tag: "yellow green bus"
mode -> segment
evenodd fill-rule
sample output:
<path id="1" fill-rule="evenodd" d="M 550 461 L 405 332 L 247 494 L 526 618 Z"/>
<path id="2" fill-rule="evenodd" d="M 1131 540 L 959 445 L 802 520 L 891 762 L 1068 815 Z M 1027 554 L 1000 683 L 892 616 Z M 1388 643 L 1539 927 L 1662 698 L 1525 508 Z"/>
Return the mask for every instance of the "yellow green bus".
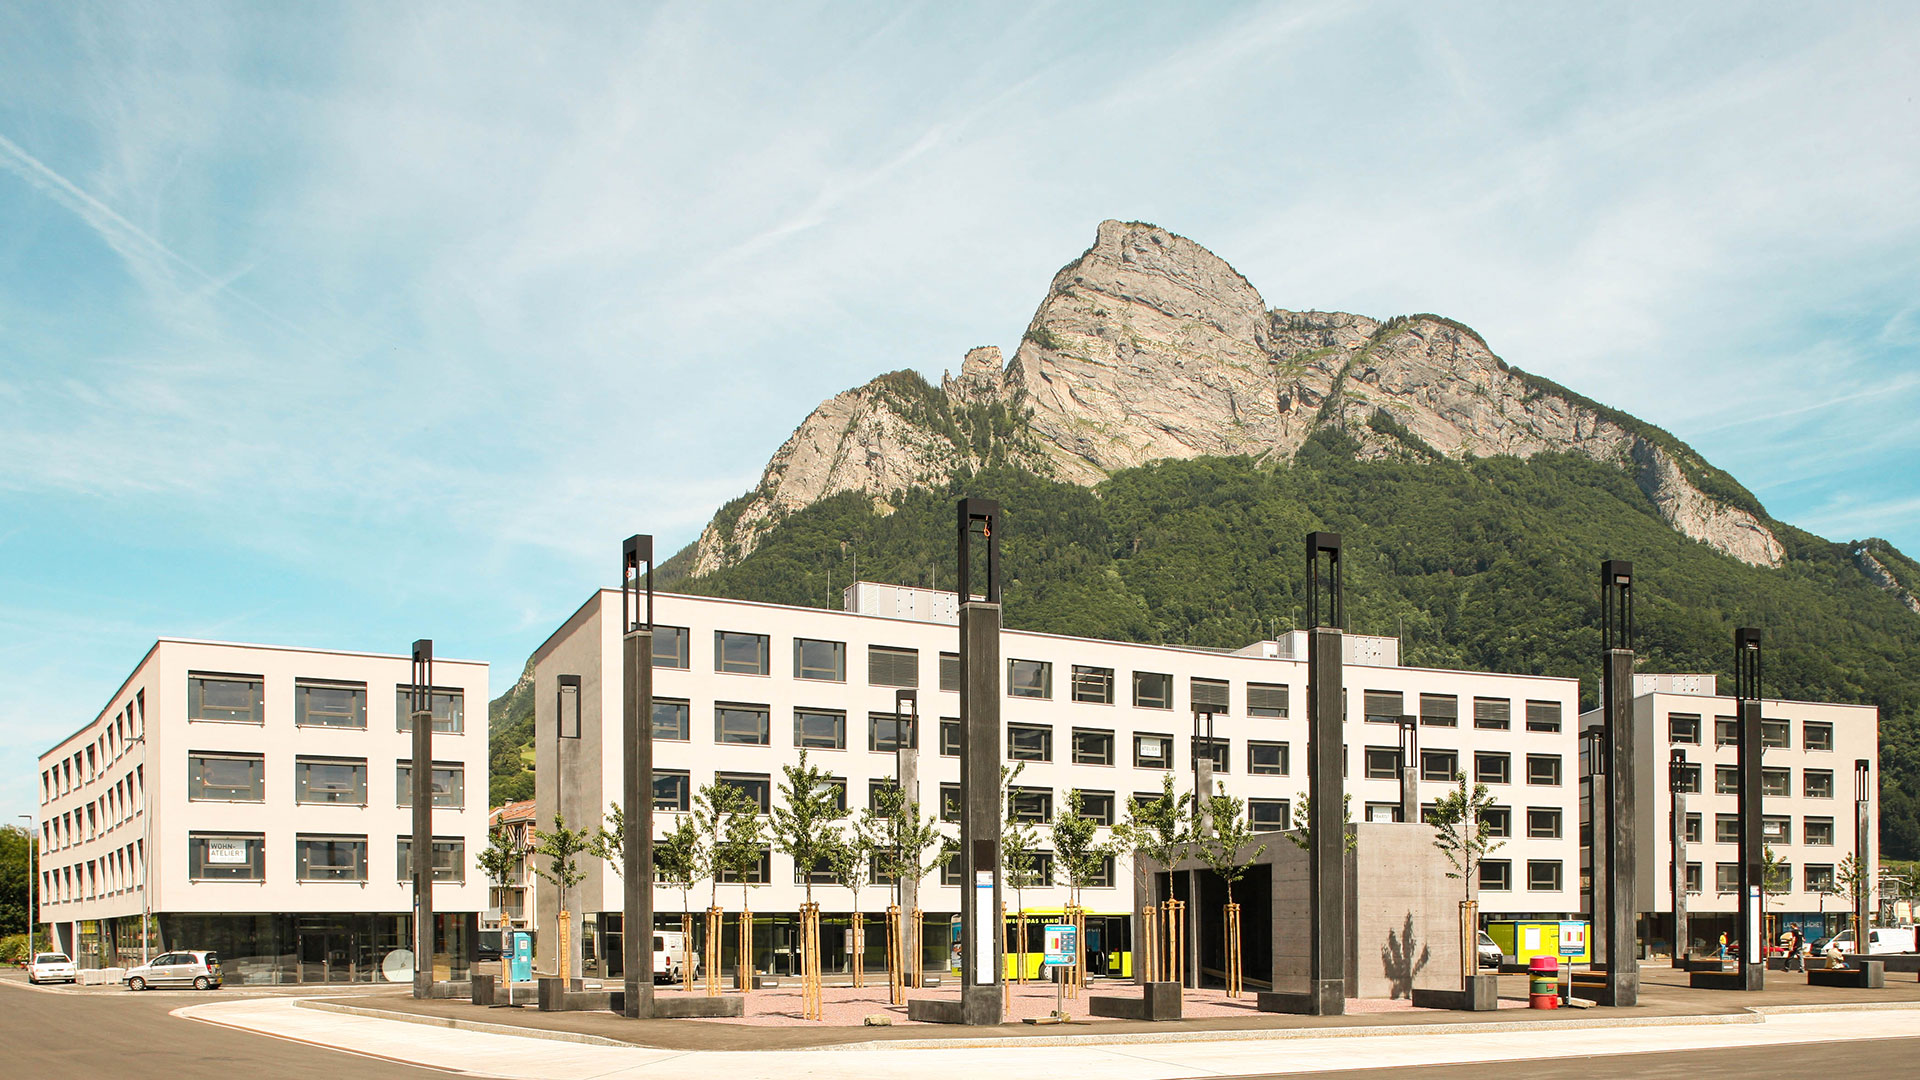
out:
<path id="1" fill-rule="evenodd" d="M 1083 914 L 1084 938 L 1082 943 L 1089 977 L 1129 978 L 1133 973 L 1131 946 L 1131 914 L 1127 912 L 1088 911 Z M 1060 909 L 1026 911 L 1025 957 L 1019 954 L 1018 914 L 1011 913 L 1006 916 L 1003 932 L 1008 951 L 1003 955 L 1003 976 L 1010 981 L 1020 977 L 1019 967 L 1024 959 L 1025 979 L 1041 979 L 1044 954 L 1043 939 L 1045 925 L 1066 921 Z M 957 915 L 950 919 L 950 972 L 956 976 L 961 975 L 961 920 Z"/>

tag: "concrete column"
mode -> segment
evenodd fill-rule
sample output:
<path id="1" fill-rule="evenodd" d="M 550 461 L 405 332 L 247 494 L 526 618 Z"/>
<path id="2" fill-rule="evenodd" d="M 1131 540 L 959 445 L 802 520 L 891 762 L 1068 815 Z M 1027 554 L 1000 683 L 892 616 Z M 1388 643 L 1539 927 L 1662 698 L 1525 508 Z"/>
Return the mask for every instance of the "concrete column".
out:
<path id="1" fill-rule="evenodd" d="M 1590 921 L 1590 955 L 1599 963 L 1605 963 L 1609 933 L 1608 857 L 1611 846 L 1607 839 L 1609 798 L 1607 776 L 1592 775 L 1588 777 L 1587 813 L 1591 838 L 1588 847 L 1590 884 L 1588 910 Z M 1606 723 L 1604 712 L 1599 722 L 1603 731 Z"/>
<path id="2" fill-rule="evenodd" d="M 1606 900 L 1607 936 L 1604 944 L 1610 1002 L 1616 1008 L 1636 1005 L 1639 980 L 1636 899 L 1638 895 L 1637 882 L 1637 736 L 1633 719 L 1632 673 L 1635 654 L 1625 649 L 1612 649 L 1606 656 L 1607 775 L 1606 780 L 1607 831 Z"/>
<path id="3" fill-rule="evenodd" d="M 1346 996 L 1345 975 L 1347 965 L 1345 823 L 1343 680 L 1344 634 L 1338 629 L 1318 626 L 1309 632 L 1309 718 L 1310 940 L 1311 1011 L 1313 1015 L 1342 1015 Z"/>
<path id="4" fill-rule="evenodd" d="M 966 871 L 962 885 L 962 1022 L 971 1025 L 999 1024 L 1003 1018 L 1002 997 L 1003 962 L 1002 879 L 999 864 L 1001 814 L 1000 633 L 1002 611 L 998 603 L 967 600 L 963 592 L 960 614 L 961 710 L 962 739 L 961 772 L 962 819 L 961 854 Z"/>
<path id="5" fill-rule="evenodd" d="M 1688 857 L 1686 834 L 1686 794 L 1676 789 L 1671 796 L 1672 818 L 1672 885 L 1674 920 L 1674 955 L 1676 963 L 1686 956 L 1690 939 L 1690 928 L 1687 907 L 1686 872 Z"/>
<path id="6" fill-rule="evenodd" d="M 624 892 L 622 945 L 625 988 L 623 1014 L 629 1018 L 648 1018 L 653 1015 L 654 993 L 652 940 L 654 925 L 653 882 L 653 757 L 651 716 L 653 700 L 653 629 L 649 626 L 626 633 L 623 643 L 623 813 L 625 821 L 622 878 Z"/>
<path id="7" fill-rule="evenodd" d="M 411 713 L 412 760 L 410 770 L 412 838 L 411 842 L 413 905 L 413 942 L 415 958 L 413 993 L 414 998 L 429 998 L 433 982 L 434 916 L 432 897 L 432 724 L 430 708 Z M 427 702 L 431 701 L 429 688 Z"/>
<path id="8" fill-rule="evenodd" d="M 1871 857 L 1869 803 L 1868 798 L 1856 797 L 1855 809 L 1856 860 L 1862 883 L 1853 896 L 1856 925 L 1856 953 L 1868 956 L 1870 948 L 1871 893 L 1877 882 L 1877 874 Z M 1859 776 L 1861 771 L 1856 765 L 1856 783 L 1860 783 Z"/>
<path id="9" fill-rule="evenodd" d="M 1761 829 L 1763 812 L 1762 779 L 1761 706 L 1759 701 L 1741 699 L 1739 703 L 1737 749 L 1740 888 L 1739 899 L 1739 921 L 1735 934 L 1741 945 L 1740 976 L 1743 990 L 1759 990 L 1764 988 L 1765 954 L 1761 931 L 1763 919 L 1760 890 L 1763 874 L 1764 846 Z"/>
<path id="10" fill-rule="evenodd" d="M 902 740 L 896 752 L 896 780 L 904 796 L 904 810 L 918 815 L 920 800 L 917 746 Z M 917 875 L 910 875 L 901 879 L 899 884 L 900 906 L 898 931 L 903 950 L 913 942 L 914 912 L 918 906 L 918 890 L 920 882 Z M 905 956 L 903 977 L 909 977 L 915 969 L 915 957 Z M 916 722 L 913 741 L 917 743 L 917 726 Z"/>

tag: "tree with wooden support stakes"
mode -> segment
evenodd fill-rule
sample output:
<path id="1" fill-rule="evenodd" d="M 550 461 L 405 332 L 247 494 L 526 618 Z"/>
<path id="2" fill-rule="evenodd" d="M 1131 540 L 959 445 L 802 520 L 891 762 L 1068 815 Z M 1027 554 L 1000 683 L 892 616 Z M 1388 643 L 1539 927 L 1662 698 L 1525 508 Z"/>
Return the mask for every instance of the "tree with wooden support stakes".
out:
<path id="1" fill-rule="evenodd" d="M 1085 934 L 1082 892 L 1089 883 L 1101 874 L 1114 851 L 1113 844 L 1097 842 L 1097 823 L 1083 813 L 1083 794 L 1076 788 L 1068 791 L 1052 822 L 1051 831 L 1056 864 L 1069 889 L 1069 904 L 1065 913 L 1066 921 L 1075 927 L 1075 962 L 1067 972 L 1067 996 L 1075 997 L 1085 981 Z"/>
<path id="2" fill-rule="evenodd" d="M 536 861 L 535 872 L 556 886 L 558 910 L 557 975 L 564 981 L 573 977 L 570 970 L 571 948 L 571 916 L 568 904 L 571 892 L 585 876 L 577 861 L 579 857 L 592 853 L 592 838 L 587 829 L 570 829 L 563 816 L 555 814 L 553 831 L 536 831 L 534 854 L 546 858 L 547 866 L 543 869 Z"/>
<path id="3" fill-rule="evenodd" d="M 847 822 L 844 828 L 834 828 L 832 843 L 827 852 L 828 866 L 836 885 L 849 890 L 852 900 L 848 948 L 851 985 L 856 988 L 864 986 L 864 917 L 861 907 L 861 893 L 870 883 L 875 850 L 870 835 L 859 823 Z"/>
<path id="4" fill-rule="evenodd" d="M 1130 801 L 1126 820 L 1113 830 L 1118 847 L 1131 853 L 1141 905 L 1140 947 L 1136 951 L 1143 982 L 1181 981 L 1179 923 L 1183 912 L 1180 900 L 1156 901 L 1148 865 L 1170 867 L 1185 857 L 1192 841 L 1189 798 L 1176 793 L 1172 776 L 1162 777 L 1162 792 L 1156 797 Z"/>
<path id="5" fill-rule="evenodd" d="M 1474 895 L 1478 882 L 1479 865 L 1486 855 L 1502 846 L 1504 841 L 1494 835 L 1489 814 L 1495 803 L 1485 784 L 1475 783 L 1470 789 L 1465 773 L 1456 773 L 1454 788 L 1437 801 L 1426 820 L 1436 829 L 1434 844 L 1447 858 L 1453 869 L 1446 875 L 1463 883 L 1463 896 L 1460 909 L 1461 972 L 1464 981 L 1477 974 L 1478 920 Z"/>
<path id="6" fill-rule="evenodd" d="M 1001 821 L 1000 853 L 1003 886 L 1014 890 L 1016 897 L 1014 924 L 1015 981 L 1024 983 L 1026 979 L 1026 946 L 1028 925 L 1024 904 L 1024 889 L 1043 884 L 1037 872 L 1038 831 L 1033 824 L 1033 819 L 1022 813 L 1018 805 L 1020 792 L 1014 783 L 1026 768 L 1023 762 L 1011 768 L 1001 766 Z"/>
<path id="7" fill-rule="evenodd" d="M 661 881 L 680 892 L 683 902 L 681 925 L 683 955 L 681 974 L 685 991 L 692 993 L 695 965 L 692 951 L 695 937 L 692 931 L 690 900 L 691 889 L 708 873 L 708 852 L 700 831 L 691 815 L 681 815 L 654 845 L 655 870 Z"/>
<path id="8" fill-rule="evenodd" d="M 506 886 L 520 866 L 521 856 L 506 828 L 498 826 L 491 831 L 488 844 L 476 854 L 477 865 L 499 897 L 501 941 L 501 986 L 511 983 L 511 921 L 505 901 Z"/>
<path id="9" fill-rule="evenodd" d="M 1263 841 L 1249 853 L 1245 849 L 1255 841 L 1246 819 L 1244 800 L 1226 793 L 1224 785 L 1217 783 L 1215 792 L 1205 797 L 1196 817 L 1203 816 L 1210 827 L 1200 832 L 1194 844 L 1201 859 L 1224 884 L 1226 891 L 1224 938 L 1226 965 L 1226 997 L 1237 998 L 1243 993 L 1243 961 L 1239 904 L 1234 900 L 1233 885 L 1247 875 L 1254 863 L 1265 853 L 1266 845 Z"/>
<path id="10" fill-rule="evenodd" d="M 811 765 L 803 748 L 797 764 L 783 766 L 784 779 L 777 789 L 778 800 L 772 808 L 772 834 L 775 847 L 793 860 L 803 884 L 805 900 L 801 909 L 802 989 L 804 1018 L 822 1020 L 818 916 L 820 907 L 812 900 L 813 870 L 828 860 L 837 837 L 834 823 L 843 816 L 841 790 L 825 771 Z"/>
<path id="11" fill-rule="evenodd" d="M 741 925 L 744 946 L 739 964 L 742 991 L 751 991 L 751 914 L 746 897 L 747 878 L 757 869 L 763 840 L 757 809 L 739 788 L 716 781 L 703 786 L 695 795 L 693 816 L 708 854 L 711 888 L 706 927 L 705 979 L 708 996 L 719 996 L 724 914 L 717 900 L 718 884 L 730 882 L 743 886 Z"/>
<path id="12" fill-rule="evenodd" d="M 1847 898 L 1855 930 L 1854 939 L 1856 952 L 1864 955 L 1868 953 L 1869 927 L 1859 925 L 1857 912 L 1870 905 L 1872 883 L 1857 855 L 1849 854 L 1837 866 L 1834 877 L 1835 884 L 1842 895 Z"/>
<path id="13" fill-rule="evenodd" d="M 897 1005 L 906 1001 L 905 988 L 923 981 L 922 950 L 919 938 L 920 912 L 908 912 L 909 933 L 901 935 L 900 887 L 908 880 L 917 882 L 949 856 L 937 819 L 933 815 L 922 816 L 920 805 L 895 784 L 880 785 L 862 821 L 883 878 L 895 890 L 895 901 L 888 911 L 888 957 L 890 1000 Z"/>

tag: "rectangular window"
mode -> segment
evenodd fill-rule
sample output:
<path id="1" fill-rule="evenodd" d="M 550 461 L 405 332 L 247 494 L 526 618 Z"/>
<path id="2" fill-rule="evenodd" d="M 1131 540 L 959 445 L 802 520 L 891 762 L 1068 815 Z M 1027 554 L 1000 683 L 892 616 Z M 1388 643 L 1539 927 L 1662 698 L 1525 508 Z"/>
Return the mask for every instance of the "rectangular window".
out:
<path id="1" fill-rule="evenodd" d="M 434 762 L 430 781 L 433 794 L 433 805 L 437 807 L 464 808 L 464 764 L 449 762 Z M 396 781 L 397 805 L 403 807 L 412 806 L 411 764 L 408 760 L 396 763 Z"/>
<path id="2" fill-rule="evenodd" d="M 1835 867 L 1831 864 L 1805 864 L 1803 868 L 1804 878 L 1804 891 L 1812 893 L 1831 893 L 1836 891 Z"/>
<path id="3" fill-rule="evenodd" d="M 1559 860 L 1528 860 L 1528 891 L 1558 891 L 1562 888 L 1563 876 L 1563 863 Z"/>
<path id="4" fill-rule="evenodd" d="M 1173 677 L 1169 674 L 1137 671 L 1133 673 L 1134 705 L 1139 708 L 1172 709 Z"/>
<path id="5" fill-rule="evenodd" d="M 1505 839 L 1513 838 L 1512 808 L 1501 806 L 1488 807 L 1484 814 L 1484 818 L 1490 836 Z"/>
<path id="6" fill-rule="evenodd" d="M 1036 884 L 1042 887 L 1054 884 L 1054 874 L 1055 860 L 1054 853 L 1050 851 L 1033 850 L 1027 853 L 1032 861 L 1032 872 Z"/>
<path id="7" fill-rule="evenodd" d="M 689 812 L 691 808 L 691 785 L 690 776 L 687 772 L 655 769 L 653 777 L 654 807 L 656 811 L 679 812 Z"/>
<path id="8" fill-rule="evenodd" d="M 443 838 L 437 837 L 432 840 L 432 880 L 436 882 L 465 882 L 465 843 L 463 838 Z M 397 880 L 404 882 L 411 880 L 413 870 L 411 857 L 412 839 L 404 836 L 396 838 L 396 862 Z"/>
<path id="9" fill-rule="evenodd" d="M 1482 860 L 1479 865 L 1479 886 L 1482 891 L 1512 891 L 1513 886 L 1511 861 L 1505 860 Z"/>
<path id="10" fill-rule="evenodd" d="M 1763 720 L 1761 724 L 1761 736 L 1762 746 L 1766 748 L 1791 748 L 1791 725 L 1789 721 L 1781 720 Z"/>
<path id="11" fill-rule="evenodd" d="M 1562 758 L 1557 755 L 1527 755 L 1527 781 L 1530 785 L 1555 786 L 1560 785 L 1562 778 Z"/>
<path id="12" fill-rule="evenodd" d="M 1421 754 L 1421 780 L 1451 782 L 1459 772 L 1458 755 L 1455 750 L 1423 750 Z"/>
<path id="13" fill-rule="evenodd" d="M 1397 692 L 1366 690 L 1363 695 L 1364 718 L 1366 722 L 1387 723 L 1397 724 L 1404 711 L 1404 694 Z"/>
<path id="14" fill-rule="evenodd" d="M 1229 711 L 1230 703 L 1229 683 L 1222 680 L 1196 678 L 1190 679 L 1190 700 L 1193 711 L 1212 711 L 1219 715 Z"/>
<path id="15" fill-rule="evenodd" d="M 1475 753 L 1475 779 L 1476 783 L 1506 784 L 1511 782 L 1510 755 L 1503 753 Z"/>
<path id="16" fill-rule="evenodd" d="M 1091 869 L 1082 886 L 1088 888 L 1114 888 L 1116 879 L 1115 874 L 1115 860 L 1113 856 L 1109 855 L 1103 857 L 1097 865 Z"/>
<path id="17" fill-rule="evenodd" d="M 1829 799 L 1834 798 L 1834 773 L 1830 770 L 1804 769 L 1803 774 L 1803 792 L 1805 797 Z M 1783 783 L 1783 786 L 1790 786 L 1790 783 Z"/>
<path id="18" fill-rule="evenodd" d="M 1114 733 L 1110 731 L 1074 728 L 1072 736 L 1073 764 L 1110 766 L 1114 764 Z"/>
<path id="19" fill-rule="evenodd" d="M 887 803 L 883 801 L 883 795 L 900 790 L 896 781 L 890 778 L 868 780 L 868 792 L 867 809 L 879 817 L 891 817 Z"/>
<path id="20" fill-rule="evenodd" d="M 770 849 L 763 848 L 760 852 L 757 860 L 746 868 L 744 874 L 731 869 L 723 871 L 718 877 L 722 884 L 767 884 L 771 882 L 771 854 Z"/>
<path id="21" fill-rule="evenodd" d="M 918 669 L 918 653 L 916 649 L 878 646 L 869 646 L 869 684 L 874 685 L 910 688 L 917 688 L 919 684 Z"/>
<path id="22" fill-rule="evenodd" d="M 1695 862 L 1689 862 L 1686 867 L 1685 874 L 1685 888 L 1687 893 L 1691 895 L 1698 895 L 1702 893 L 1703 885 L 1703 867 L 1701 863 Z"/>
<path id="23" fill-rule="evenodd" d="M 1669 739 L 1673 744 L 1699 745 L 1701 740 L 1701 716 L 1693 714 L 1670 714 L 1669 719 Z"/>
<path id="24" fill-rule="evenodd" d="M 1114 701 L 1114 670 L 1110 668 L 1073 665 L 1072 670 L 1072 700 L 1077 702 L 1111 705 Z"/>
<path id="25" fill-rule="evenodd" d="M 732 787 L 741 792 L 750 804 L 756 806 L 761 814 L 769 813 L 770 809 L 771 786 L 770 777 L 766 774 L 715 773 L 715 783 Z"/>
<path id="26" fill-rule="evenodd" d="M 1007 755 L 1009 760 L 1046 762 L 1052 760 L 1052 730 L 1049 726 L 1024 724 L 1008 724 L 1007 729 Z"/>
<path id="27" fill-rule="evenodd" d="M 1738 794 L 1738 769 L 1732 765 L 1721 764 L 1715 766 L 1715 794 Z"/>
<path id="28" fill-rule="evenodd" d="M 264 724 L 264 702 L 263 681 L 260 676 L 238 675 L 219 675 L 192 673 L 188 680 L 188 719 L 195 721 L 216 721 Z"/>
<path id="29" fill-rule="evenodd" d="M 1783 768 L 1762 768 L 1762 792 L 1764 796 L 1783 797 L 1791 795 L 1791 769 Z"/>
<path id="30" fill-rule="evenodd" d="M 868 743 L 870 752 L 896 753 L 903 745 L 917 747 L 917 740 L 914 720 L 910 715 L 890 713 L 869 713 Z"/>
<path id="31" fill-rule="evenodd" d="M 296 879 L 302 881 L 367 881 L 367 840 L 365 836 L 315 836 L 300 834 L 295 839 Z"/>
<path id="32" fill-rule="evenodd" d="M 458 734 L 464 732 L 464 699 L 463 690 L 435 687 L 426 694 L 428 708 L 431 714 L 430 727 L 434 733 Z M 396 730 L 406 732 L 412 731 L 412 714 L 414 707 L 415 688 L 409 684 L 396 687 Z"/>
<path id="33" fill-rule="evenodd" d="M 940 735 L 939 752 L 941 756 L 952 757 L 959 757 L 961 753 L 962 729 L 960 722 L 957 718 L 943 718 L 939 722 L 939 731 Z"/>
<path id="34" fill-rule="evenodd" d="M 367 688 L 365 683 L 340 683 L 298 680 L 295 685 L 295 726 L 328 727 L 362 729 L 367 727 Z"/>
<path id="35" fill-rule="evenodd" d="M 690 705 L 689 701 L 656 698 L 653 703 L 652 712 L 653 738 L 657 740 L 690 742 Z"/>
<path id="36" fill-rule="evenodd" d="M 1247 804 L 1250 827 L 1257 831 L 1284 831 L 1290 827 L 1289 819 L 1290 807 L 1288 800 L 1280 799 L 1250 799 Z"/>
<path id="37" fill-rule="evenodd" d="M 939 657 L 939 690 L 949 692 L 959 692 L 961 679 L 961 666 L 958 653 L 940 652 Z"/>
<path id="38" fill-rule="evenodd" d="M 1042 823 L 1050 821 L 1053 815 L 1052 810 L 1053 794 L 1051 788 L 1010 787 L 1009 792 L 1009 819 L 1013 821 Z"/>
<path id="39" fill-rule="evenodd" d="M 1250 741 L 1248 745 L 1248 772 L 1253 775 L 1287 775 L 1290 767 L 1289 754 L 1289 744 L 1284 742 Z"/>
<path id="40" fill-rule="evenodd" d="M 1397 747 L 1366 747 L 1364 759 L 1364 776 L 1369 779 L 1396 779 L 1399 774 L 1399 751 Z"/>
<path id="41" fill-rule="evenodd" d="M 1365 809 L 1365 821 L 1385 823 L 1390 822 L 1397 822 L 1401 820 L 1403 809 L 1399 803 L 1375 802 L 1367 802 Z"/>
<path id="42" fill-rule="evenodd" d="M 1703 843 L 1703 815 L 1699 813 L 1687 813 L 1685 827 L 1685 839 L 1687 843 Z"/>
<path id="43" fill-rule="evenodd" d="M 1213 773 L 1225 774 L 1230 772 L 1230 740 L 1221 736 L 1210 740 L 1203 738 L 1196 740 L 1194 749 L 1196 754 L 1202 755 L 1211 760 Z"/>
<path id="44" fill-rule="evenodd" d="M 1832 846 L 1835 841 L 1835 820 L 1830 817 L 1805 817 L 1802 823 L 1802 844 L 1809 846 Z"/>
<path id="45" fill-rule="evenodd" d="M 1015 697 L 1052 699 L 1051 679 L 1051 663 L 1043 661 L 1010 659 L 1008 663 L 1008 694 Z"/>
<path id="46" fill-rule="evenodd" d="M 1737 894 L 1739 890 L 1739 867 L 1737 863 L 1720 862 L 1716 864 L 1716 892 L 1720 894 Z"/>
<path id="47" fill-rule="evenodd" d="M 1247 687 L 1247 714 L 1254 717 L 1276 717 L 1283 718 L 1289 716 L 1289 686 L 1279 684 L 1249 683 Z"/>
<path id="48" fill-rule="evenodd" d="M 942 861 L 940 865 L 940 885 L 945 886 L 958 886 L 963 884 L 965 871 L 958 857 L 951 857 Z"/>
<path id="49" fill-rule="evenodd" d="M 846 749 L 846 718 L 844 712 L 836 711 L 805 709 L 796 709 L 794 713 L 794 745 L 801 748 L 816 749 Z"/>
<path id="50" fill-rule="evenodd" d="M 367 765 L 365 759 L 343 759 L 308 757 L 299 757 L 295 760 L 294 783 L 296 804 L 332 804 L 365 805 L 367 801 Z"/>
<path id="51" fill-rule="evenodd" d="M 1715 721 L 1715 746 L 1738 746 L 1738 723 L 1735 717 L 1718 717 Z"/>
<path id="52" fill-rule="evenodd" d="M 188 838 L 189 858 L 189 879 L 194 880 L 229 880 L 264 881 L 264 838 L 263 834 L 205 833 L 190 833 Z"/>
<path id="53" fill-rule="evenodd" d="M 845 646 L 844 642 L 799 638 L 794 638 L 794 677 L 798 679 L 839 682 L 845 682 Z"/>
<path id="54" fill-rule="evenodd" d="M 1771 815 L 1764 815 L 1762 819 L 1762 838 L 1764 842 L 1783 844 L 1792 844 L 1791 818 L 1787 816 Z"/>
<path id="55" fill-rule="evenodd" d="M 1527 812 L 1527 834 L 1529 838 L 1543 839 L 1550 838 L 1560 838 L 1563 833 L 1563 812 L 1561 808 L 1539 807 L 1530 807 Z"/>
<path id="56" fill-rule="evenodd" d="M 1115 822 L 1115 797 L 1113 792 L 1082 791 L 1080 817 L 1101 826 L 1112 826 Z"/>
<path id="57" fill-rule="evenodd" d="M 1562 707 L 1560 702 L 1529 700 L 1526 703 L 1526 730 L 1533 732 L 1560 732 L 1562 725 Z"/>
<path id="58" fill-rule="evenodd" d="M 1832 723 L 1807 721 L 1803 725 L 1803 748 L 1809 751 L 1832 751 L 1834 747 L 1833 740 L 1833 727 Z"/>
<path id="59" fill-rule="evenodd" d="M 1458 697 L 1453 695 L 1421 694 L 1419 698 L 1420 722 L 1423 726 L 1450 727 L 1458 727 Z"/>
<path id="60" fill-rule="evenodd" d="M 1171 736 L 1149 733 L 1141 733 L 1134 736 L 1134 764 L 1136 768 L 1159 769 L 1171 769 L 1173 765 L 1173 750 Z"/>
<path id="61" fill-rule="evenodd" d="M 1481 729 L 1506 730 L 1511 727 L 1511 701 L 1507 699 L 1496 699 L 1475 697 L 1474 702 L 1474 726 Z"/>
<path id="62" fill-rule="evenodd" d="M 1679 777 L 1680 789 L 1682 793 L 1701 793 L 1701 764 L 1689 764 L 1679 769 Z"/>
<path id="63" fill-rule="evenodd" d="M 719 672 L 766 676 L 770 674 L 769 651 L 769 639 L 766 635 L 719 630 L 715 632 L 715 670 Z"/>
<path id="64" fill-rule="evenodd" d="M 1737 844 L 1739 840 L 1739 823 L 1738 816 L 1734 814 L 1716 814 L 1715 820 L 1716 826 L 1716 843 L 1723 844 Z"/>
<path id="65" fill-rule="evenodd" d="M 188 797 L 190 801 L 244 802 L 264 802 L 264 756 L 258 755 L 192 754 L 189 758 L 189 778 Z"/>
<path id="66" fill-rule="evenodd" d="M 658 668 L 690 670 L 690 632 L 688 628 L 655 624 L 653 631 L 653 666 Z"/>
<path id="67" fill-rule="evenodd" d="M 957 823 L 961 820 L 961 792 L 960 785 L 956 783 L 941 783 L 940 788 L 940 820 L 944 822 Z"/>
<path id="68" fill-rule="evenodd" d="M 767 706 L 730 703 L 715 703 L 715 742 L 719 744 L 754 745 L 770 745 L 770 713 Z"/>

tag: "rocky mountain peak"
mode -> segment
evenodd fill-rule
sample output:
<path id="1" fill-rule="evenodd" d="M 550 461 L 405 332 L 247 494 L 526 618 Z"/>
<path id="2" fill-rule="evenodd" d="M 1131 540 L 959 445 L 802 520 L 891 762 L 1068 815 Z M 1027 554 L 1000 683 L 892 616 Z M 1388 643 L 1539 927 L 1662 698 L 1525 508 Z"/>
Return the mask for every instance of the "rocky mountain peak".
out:
<path id="1" fill-rule="evenodd" d="M 1332 427 L 1347 436 L 1361 456 L 1418 460 L 1554 452 L 1582 454 L 1628 471 L 1661 517 L 1683 534 L 1753 565 L 1779 566 L 1786 552 L 1754 500 L 1673 436 L 1507 365 L 1472 328 L 1427 313 L 1381 320 L 1350 313 L 1272 309 L 1244 276 L 1207 248 L 1152 224 L 1101 222 L 1092 246 L 1055 275 L 1009 363 L 993 345 L 973 348 L 937 391 L 911 372 L 897 372 L 830 399 L 815 410 L 776 453 L 755 490 L 722 510 L 699 539 L 690 568 L 696 576 L 742 558 L 783 515 L 832 494 L 860 490 L 881 501 L 895 491 L 941 485 L 956 471 L 1002 460 L 1084 485 L 1156 460 L 1232 455 L 1290 459 L 1315 432 Z"/>

